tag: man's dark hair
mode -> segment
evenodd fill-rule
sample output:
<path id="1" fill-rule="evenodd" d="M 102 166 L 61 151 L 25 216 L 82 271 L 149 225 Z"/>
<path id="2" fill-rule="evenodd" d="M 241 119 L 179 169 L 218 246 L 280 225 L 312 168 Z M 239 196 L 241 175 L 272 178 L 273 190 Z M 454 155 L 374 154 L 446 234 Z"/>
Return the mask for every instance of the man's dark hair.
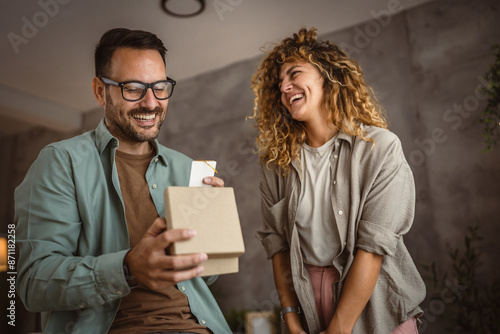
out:
<path id="1" fill-rule="evenodd" d="M 132 30 L 124 28 L 116 28 L 107 31 L 101 38 L 95 50 L 95 75 L 98 77 L 109 75 L 110 66 L 110 62 L 115 51 L 120 48 L 129 48 L 147 50 L 157 50 L 160 54 L 165 65 L 165 55 L 167 50 L 161 40 L 154 34 L 140 30 Z"/>

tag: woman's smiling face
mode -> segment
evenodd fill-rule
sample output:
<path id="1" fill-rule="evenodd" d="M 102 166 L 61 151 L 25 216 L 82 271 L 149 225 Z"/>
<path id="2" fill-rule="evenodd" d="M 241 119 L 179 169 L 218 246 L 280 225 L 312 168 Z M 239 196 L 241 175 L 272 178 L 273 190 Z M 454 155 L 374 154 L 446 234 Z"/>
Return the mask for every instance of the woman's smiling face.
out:
<path id="1" fill-rule="evenodd" d="M 321 111 L 323 103 L 324 95 L 323 87 L 324 83 L 324 79 L 317 67 L 309 62 L 299 61 L 291 61 L 283 64 L 280 71 L 280 79 L 281 101 L 294 119 L 300 121 L 308 122 L 317 117 L 321 117 Z"/>

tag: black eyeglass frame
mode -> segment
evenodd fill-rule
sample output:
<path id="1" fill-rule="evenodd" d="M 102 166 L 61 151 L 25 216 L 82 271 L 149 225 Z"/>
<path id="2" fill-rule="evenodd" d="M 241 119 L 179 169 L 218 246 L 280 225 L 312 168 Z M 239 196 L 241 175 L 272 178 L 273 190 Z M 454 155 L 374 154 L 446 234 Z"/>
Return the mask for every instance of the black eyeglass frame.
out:
<path id="1" fill-rule="evenodd" d="M 151 88 L 152 92 L 156 99 L 161 100 L 165 100 L 170 98 L 173 94 L 174 89 L 176 84 L 176 81 L 169 77 L 167 77 L 167 80 L 162 80 L 151 83 L 146 83 L 139 81 L 132 80 L 130 81 L 118 82 L 104 77 L 100 77 L 100 80 L 104 82 L 105 84 L 117 86 L 121 88 L 121 94 L 123 99 L 127 101 L 133 102 L 141 100 L 145 96 L 148 89 Z M 146 86 L 141 95 L 138 99 L 129 99 L 125 98 L 123 91 L 123 86 L 129 83 L 137 83 Z M 155 93 L 153 88 L 155 84 L 166 82 L 172 84 L 172 90 L 169 95 L 165 98 L 158 98 Z"/>

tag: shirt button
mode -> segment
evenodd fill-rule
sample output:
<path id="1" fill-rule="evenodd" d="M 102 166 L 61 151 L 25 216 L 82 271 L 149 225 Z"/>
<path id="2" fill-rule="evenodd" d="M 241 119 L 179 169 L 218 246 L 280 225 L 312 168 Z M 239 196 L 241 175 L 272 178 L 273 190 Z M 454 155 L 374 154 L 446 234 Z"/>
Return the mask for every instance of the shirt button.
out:
<path id="1" fill-rule="evenodd" d="M 206 321 L 204 320 L 199 321 L 202 323 L 200 324 L 206 324 Z"/>
<path id="2" fill-rule="evenodd" d="M 152 189 L 156 189 L 157 187 L 156 183 L 155 185 L 154 183 L 152 186 Z"/>
<path id="3" fill-rule="evenodd" d="M 122 296 L 123 292 L 122 294 L 122 291 L 117 291 L 117 293 L 116 291 L 117 295 Z"/>
<path id="4" fill-rule="evenodd" d="M 181 290 L 184 291 L 186 290 L 185 286 L 181 286 Z"/>
<path id="5" fill-rule="evenodd" d="M 155 157 L 154 162 L 158 162 L 158 160 L 160 159 L 156 158 Z"/>
<path id="6" fill-rule="evenodd" d="M 338 157 L 338 155 L 334 155 L 334 158 L 337 159 Z"/>
<path id="7" fill-rule="evenodd" d="M 344 244 L 344 248 L 346 246 L 346 242 L 344 242 L 343 246 Z"/>
<path id="8" fill-rule="evenodd" d="M 333 182 L 334 185 L 337 183 L 335 179 Z"/>
<path id="9" fill-rule="evenodd" d="M 342 209 L 341 211 L 340 209 L 338 212 L 339 215 L 342 215 L 343 213 Z"/>
<path id="10" fill-rule="evenodd" d="M 80 304 L 79 307 L 80 308 L 82 309 L 86 306 L 84 304 Z"/>

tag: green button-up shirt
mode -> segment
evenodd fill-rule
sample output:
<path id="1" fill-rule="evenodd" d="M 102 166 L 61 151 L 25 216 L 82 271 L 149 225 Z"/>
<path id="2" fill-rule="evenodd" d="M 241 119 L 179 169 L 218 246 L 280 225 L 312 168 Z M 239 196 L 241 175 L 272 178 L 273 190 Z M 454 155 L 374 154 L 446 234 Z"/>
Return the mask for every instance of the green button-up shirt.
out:
<path id="1" fill-rule="evenodd" d="M 24 180 L 15 192 L 15 215 L 17 244 L 20 250 L 18 265 L 17 290 L 27 309 L 34 312 L 41 312 L 44 333 L 106 333 L 113 321 L 122 297 L 130 293 L 122 268 L 122 261 L 129 248 L 129 240 L 124 207 L 114 155 L 119 144 L 102 121 L 96 129 L 73 138 L 49 145 L 43 149 L 29 170 Z M 163 193 L 167 186 L 188 186 L 192 159 L 184 155 L 160 145 L 154 140 L 155 154 L 145 174 L 150 193 L 159 215 L 165 216 Z M 215 333 L 232 333 L 206 283 L 202 278 L 198 277 L 178 284 L 182 292 L 186 294 L 192 311 L 200 323 L 206 326 Z"/>

